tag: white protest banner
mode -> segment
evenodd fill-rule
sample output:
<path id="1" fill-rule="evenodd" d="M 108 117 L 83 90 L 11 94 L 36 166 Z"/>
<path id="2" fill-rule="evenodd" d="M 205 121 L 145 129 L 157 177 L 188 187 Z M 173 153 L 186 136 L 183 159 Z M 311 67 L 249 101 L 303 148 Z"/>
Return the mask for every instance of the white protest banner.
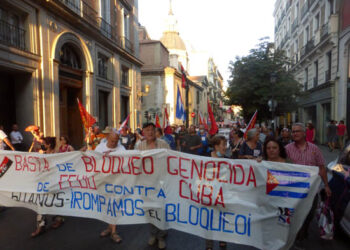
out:
<path id="1" fill-rule="evenodd" d="M 206 238 L 254 246 L 260 249 L 289 249 L 309 210 L 320 183 L 317 167 L 267 162 L 258 162 L 251 160 L 234 160 L 219 158 L 201 157 L 168 150 L 151 150 L 149 151 L 127 151 L 104 156 L 94 151 L 46 155 L 6 151 L 0 151 L 0 205 L 26 207 L 39 213 L 93 218 L 113 224 L 128 224 L 151 223 L 162 229 L 174 229 L 193 234 Z"/>

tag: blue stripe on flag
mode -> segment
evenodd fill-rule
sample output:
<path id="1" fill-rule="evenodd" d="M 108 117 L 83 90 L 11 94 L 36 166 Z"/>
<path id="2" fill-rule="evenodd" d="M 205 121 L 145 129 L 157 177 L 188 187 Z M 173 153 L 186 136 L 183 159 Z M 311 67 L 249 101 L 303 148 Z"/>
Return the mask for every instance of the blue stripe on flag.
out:
<path id="1" fill-rule="evenodd" d="M 307 197 L 307 193 L 301 193 L 286 191 L 271 191 L 271 192 L 267 194 L 273 196 L 277 196 L 289 198 L 298 198 L 300 199 L 305 198 Z"/>
<path id="2" fill-rule="evenodd" d="M 295 182 L 285 181 L 287 182 L 280 181 L 278 185 L 279 186 L 293 187 L 300 188 L 310 188 L 310 183 L 306 182 Z"/>
<path id="3" fill-rule="evenodd" d="M 308 173 L 302 172 L 290 171 L 274 170 L 269 169 L 269 172 L 274 175 L 290 176 L 297 177 L 306 177 L 310 178 L 311 175 Z"/>

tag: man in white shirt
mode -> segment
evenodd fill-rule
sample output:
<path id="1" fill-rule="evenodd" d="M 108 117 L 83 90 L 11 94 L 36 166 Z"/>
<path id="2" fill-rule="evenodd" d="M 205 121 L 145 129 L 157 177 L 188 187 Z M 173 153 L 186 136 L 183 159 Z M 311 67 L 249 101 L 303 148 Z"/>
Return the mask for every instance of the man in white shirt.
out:
<path id="1" fill-rule="evenodd" d="M 24 151 L 23 137 L 21 133 L 20 134 L 18 126 L 17 124 L 13 124 L 12 128 L 12 132 L 10 133 L 10 137 L 12 145 L 13 145 L 17 152 L 18 151 Z"/>
<path id="2" fill-rule="evenodd" d="M 4 150 L 5 148 L 5 143 L 10 147 L 12 151 L 16 151 L 15 150 L 13 146 L 7 137 L 7 135 L 3 132 L 3 128 L 4 127 L 0 126 L 0 150 Z"/>
<path id="3" fill-rule="evenodd" d="M 95 151 L 105 154 L 108 154 L 112 152 L 121 151 L 125 151 L 125 150 L 124 146 L 119 143 L 119 134 L 114 131 L 113 131 L 108 135 L 107 140 L 107 142 L 101 142 L 95 149 Z M 109 224 L 107 228 L 103 231 L 101 232 L 100 236 L 103 237 L 110 235 L 111 239 L 117 243 L 120 243 L 123 239 L 117 234 L 116 229 L 116 225 Z"/>

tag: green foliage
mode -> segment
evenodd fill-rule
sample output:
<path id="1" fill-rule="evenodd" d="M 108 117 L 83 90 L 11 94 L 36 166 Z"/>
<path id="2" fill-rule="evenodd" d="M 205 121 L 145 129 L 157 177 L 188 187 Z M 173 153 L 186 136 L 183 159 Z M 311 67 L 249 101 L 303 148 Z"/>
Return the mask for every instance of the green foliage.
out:
<path id="1" fill-rule="evenodd" d="M 271 119 L 271 113 L 267 104 L 272 97 L 278 102 L 275 113 L 276 115 L 288 112 L 295 111 L 297 107 L 296 97 L 300 95 L 301 85 L 294 79 L 292 74 L 285 69 L 289 63 L 288 59 L 281 50 L 274 51 L 273 43 L 268 42 L 266 38 L 263 38 L 256 48 L 252 49 L 248 55 L 243 57 L 236 57 L 235 62 L 231 61 L 229 67 L 231 74 L 228 82 L 229 86 L 226 92 L 227 100 L 227 105 L 240 105 L 243 109 L 243 116 L 247 121 L 257 109 L 259 121 Z M 276 82 L 271 84 L 271 76 L 274 73 L 276 77 Z"/>

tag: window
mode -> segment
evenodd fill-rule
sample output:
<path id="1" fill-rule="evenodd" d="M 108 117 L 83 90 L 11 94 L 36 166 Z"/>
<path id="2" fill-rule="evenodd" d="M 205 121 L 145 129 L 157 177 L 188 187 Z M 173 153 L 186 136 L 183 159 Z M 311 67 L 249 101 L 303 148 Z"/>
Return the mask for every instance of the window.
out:
<path id="1" fill-rule="evenodd" d="M 304 45 L 306 45 L 309 40 L 309 26 L 307 26 L 304 33 Z"/>
<path id="2" fill-rule="evenodd" d="M 125 86 L 129 86 L 129 68 L 125 66 L 122 66 L 122 70 L 121 74 L 122 72 L 121 80 L 121 84 Z"/>
<path id="3" fill-rule="evenodd" d="M 320 14 L 318 13 L 315 17 L 314 24 L 314 28 L 315 26 L 314 31 L 315 32 L 319 29 L 320 25 Z"/>
<path id="4" fill-rule="evenodd" d="M 200 93 L 201 92 L 197 91 L 197 102 L 195 103 L 200 104 L 200 99 L 201 95 L 200 97 Z"/>
<path id="5" fill-rule="evenodd" d="M 103 78 L 106 79 L 107 79 L 108 73 L 108 58 L 105 56 L 99 53 L 98 56 L 98 76 Z"/>
<path id="6" fill-rule="evenodd" d="M 81 69 L 81 65 L 80 58 L 78 54 L 73 47 L 69 44 L 64 44 L 61 49 L 60 54 L 60 63 L 62 63 L 64 65 L 71 67 L 75 69 Z"/>
<path id="7" fill-rule="evenodd" d="M 348 77 L 348 82 L 350 82 L 350 44 L 348 47 L 348 58 L 347 62 L 348 66 L 348 75 L 347 73 Z"/>
<path id="8" fill-rule="evenodd" d="M 108 102 L 109 92 L 99 90 L 98 92 L 99 104 L 99 126 L 102 128 L 106 128 L 104 127 L 108 126 Z"/>
<path id="9" fill-rule="evenodd" d="M 326 58 L 327 70 L 325 72 L 325 82 L 329 81 L 331 77 L 332 57 L 332 52 L 330 51 L 326 54 Z"/>
<path id="10" fill-rule="evenodd" d="M 305 81 L 304 82 L 304 88 L 306 92 L 308 85 L 308 67 L 305 68 L 304 77 Z"/>
<path id="11" fill-rule="evenodd" d="M 315 88 L 318 84 L 318 61 L 315 61 L 314 64 L 314 71 L 315 75 L 313 85 Z"/>

